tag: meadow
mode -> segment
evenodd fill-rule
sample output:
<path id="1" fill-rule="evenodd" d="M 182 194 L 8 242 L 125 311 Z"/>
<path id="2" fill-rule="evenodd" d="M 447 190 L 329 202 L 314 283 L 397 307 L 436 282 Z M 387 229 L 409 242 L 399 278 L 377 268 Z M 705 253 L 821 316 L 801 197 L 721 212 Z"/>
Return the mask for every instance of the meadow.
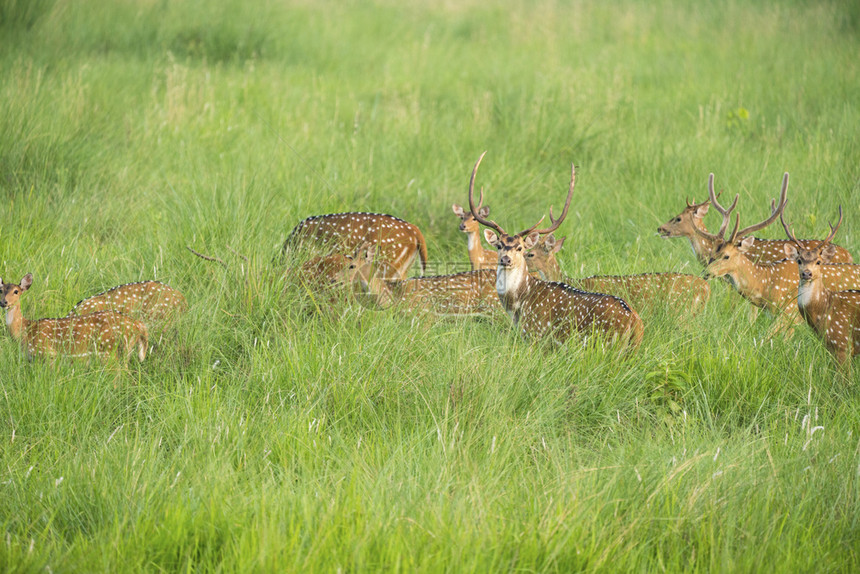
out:
<path id="1" fill-rule="evenodd" d="M 655 230 L 691 200 L 704 201 L 709 171 L 728 196 L 739 192 L 742 225 L 764 218 L 786 170 L 791 174 L 787 212 L 799 237 L 824 237 L 841 204 L 846 218 L 835 241 L 860 257 L 860 6 L 835 1 L 406 1 L 0 0 L 0 277 L 16 282 L 28 271 L 36 278 L 22 305 L 28 318 L 64 315 L 81 298 L 129 280 L 160 279 L 184 292 L 191 310 L 157 339 L 145 363 L 28 362 L 7 332 L 0 348 L 0 570 L 8 572 L 226 571 L 857 572 L 860 559 L 860 368 L 842 369 L 803 324 L 790 340 L 766 338 L 771 318 L 750 319 L 749 306 L 725 282 L 711 281 L 712 298 L 702 315 L 662 314 L 648 322 L 641 349 L 626 356 L 572 341 L 556 350 L 520 338 L 507 320 L 414 316 L 399 310 L 372 312 L 352 303 L 329 309 L 301 290 L 285 288 L 284 266 L 272 261 L 291 228 L 309 214 L 370 210 L 397 215 L 422 228 L 436 269 L 464 269 L 469 259 L 450 204 L 464 204 L 473 162 L 487 149 L 479 177 L 495 220 L 508 229 L 528 227 L 565 198 L 571 162 L 578 166 L 574 203 L 558 235 L 567 236 L 561 264 L 569 275 L 663 271 L 702 272 L 685 240 L 661 240 Z M 224 259 L 227 268 L 193 257 L 186 246 Z M 779 223 L 758 235 L 782 239 Z"/>

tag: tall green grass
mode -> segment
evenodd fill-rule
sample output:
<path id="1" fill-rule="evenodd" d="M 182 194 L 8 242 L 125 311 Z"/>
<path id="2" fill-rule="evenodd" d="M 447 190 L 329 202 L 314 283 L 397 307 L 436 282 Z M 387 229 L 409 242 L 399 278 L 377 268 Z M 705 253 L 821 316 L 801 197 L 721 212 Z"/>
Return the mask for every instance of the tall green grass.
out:
<path id="1" fill-rule="evenodd" d="M 842 372 L 805 325 L 788 341 L 766 339 L 770 319 L 749 320 L 745 302 L 718 281 L 706 312 L 692 319 L 659 313 L 648 318 L 643 348 L 629 357 L 571 342 L 555 349 L 521 340 L 505 319 L 447 319 L 363 310 L 354 304 L 313 314 L 310 295 L 287 287 L 272 259 L 293 225 L 307 215 L 346 210 L 388 211 L 422 227 L 434 262 L 463 264 L 467 253 L 449 205 L 464 202 L 471 166 L 488 149 L 478 177 L 494 218 L 507 228 L 526 227 L 563 199 L 571 161 L 578 166 L 575 199 L 564 227 L 563 267 L 570 275 L 675 270 L 700 272 L 685 242 L 658 240 L 655 227 L 681 210 L 685 196 L 702 201 L 709 171 L 727 194 L 739 193 L 744 223 L 764 217 L 785 171 L 791 172 L 789 215 L 799 235 L 821 236 L 841 203 L 847 214 L 837 241 L 855 253 L 860 245 L 853 207 L 860 192 L 860 76 L 857 8 L 842 2 L 447 2 L 125 2 L 0 0 L 0 259 L 4 281 L 36 276 L 23 308 L 30 318 L 64 314 L 80 298 L 119 283 L 156 277 L 184 291 L 192 307 L 176 326 L 157 337 L 155 350 L 144 364 L 28 363 L 9 336 L 0 348 L 0 567 L 7 571 L 230 570 L 857 571 L 860 534 L 860 411 L 856 370 Z M 226 259 L 229 269 L 194 258 L 185 245 Z"/>

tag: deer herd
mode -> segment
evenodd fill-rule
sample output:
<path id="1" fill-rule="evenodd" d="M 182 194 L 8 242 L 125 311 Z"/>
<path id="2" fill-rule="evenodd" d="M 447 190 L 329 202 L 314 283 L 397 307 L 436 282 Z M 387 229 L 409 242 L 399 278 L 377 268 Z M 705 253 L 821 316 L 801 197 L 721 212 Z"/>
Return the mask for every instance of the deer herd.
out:
<path id="1" fill-rule="evenodd" d="M 392 306 L 444 315 L 508 315 L 516 329 L 530 339 L 544 339 L 560 345 L 573 336 L 583 344 L 592 339 L 634 350 L 642 341 L 647 321 L 658 311 L 693 313 L 703 310 L 711 295 L 708 279 L 722 277 L 756 309 L 764 309 L 776 316 L 770 333 L 791 337 L 795 326 L 805 320 L 841 364 L 860 352 L 860 265 L 854 265 L 850 253 L 832 242 L 843 220 L 840 206 L 838 221 L 824 240 L 797 240 L 785 218 L 789 175 L 784 175 L 779 199 L 772 202 L 768 218 L 741 229 L 738 213 L 727 236 L 739 198 L 737 194 L 728 208 L 721 205 L 710 174 L 707 201 L 687 204 L 684 210 L 657 229 L 663 238 L 686 237 L 704 270 L 702 276 L 670 272 L 573 278 L 563 275 L 557 257 L 566 239 L 554 235 L 568 214 L 577 178 L 573 165 L 565 204 L 557 219 L 549 209 L 550 225 L 540 228 L 544 218 L 525 230 L 511 234 L 489 216 L 482 188 L 475 204 L 475 181 L 483 153 L 473 168 L 468 189 L 468 209 L 456 204 L 451 207 L 467 240 L 471 271 L 447 275 L 425 276 L 428 261 L 426 240 L 417 226 L 390 215 L 359 212 L 312 216 L 297 224 L 283 245 L 281 256 L 308 257 L 292 277 L 309 289 L 334 287 L 337 293 L 349 294 L 365 307 L 384 308 Z M 17 284 L 0 281 L 0 307 L 5 308 L 7 327 L 29 358 L 66 356 L 81 357 L 147 357 L 148 328 L 163 326 L 188 308 L 184 297 L 176 290 L 155 280 L 122 285 L 79 302 L 65 318 L 27 320 L 20 309 L 20 297 L 34 282 L 29 272 Z M 772 224 L 780 218 L 788 240 L 763 240 L 750 235 Z M 711 206 L 723 218 L 716 234 L 708 231 L 703 221 Z M 422 276 L 406 277 L 417 258 Z M 481 236 L 493 249 L 484 248 Z"/>

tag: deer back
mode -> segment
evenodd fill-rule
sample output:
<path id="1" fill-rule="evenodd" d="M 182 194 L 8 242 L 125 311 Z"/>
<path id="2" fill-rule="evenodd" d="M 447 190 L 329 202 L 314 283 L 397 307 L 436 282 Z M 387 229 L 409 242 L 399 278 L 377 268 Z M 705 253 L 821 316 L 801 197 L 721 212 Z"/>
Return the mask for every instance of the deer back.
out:
<path id="1" fill-rule="evenodd" d="M 611 295 L 582 291 L 563 283 L 533 280 L 522 304 L 516 314 L 515 320 L 525 334 L 532 337 L 550 336 L 562 343 L 575 332 L 584 335 L 595 333 L 610 339 L 619 339 L 636 347 L 641 342 L 644 329 L 640 316 L 622 299 Z"/>
<path id="2" fill-rule="evenodd" d="M 163 283 L 156 281 L 143 281 L 120 285 L 80 301 L 75 305 L 69 315 L 81 315 L 110 310 L 132 316 L 150 320 L 162 320 L 185 312 L 188 307 L 185 297 L 177 290 Z"/>
<path id="3" fill-rule="evenodd" d="M 392 288 L 396 298 L 411 308 L 428 310 L 438 314 L 484 314 L 501 310 L 501 306 L 496 290 L 496 269 L 485 269 L 441 276 L 416 277 L 393 283 Z"/>
<path id="4" fill-rule="evenodd" d="M 326 253 L 350 253 L 363 244 L 376 246 L 376 256 L 380 263 L 380 272 L 387 278 L 404 278 L 415 258 L 419 257 L 422 273 L 426 266 L 427 256 L 426 243 L 422 233 L 415 225 L 393 216 L 385 214 L 357 212 L 313 216 L 300 222 L 291 232 L 284 244 L 282 252 L 286 252 L 294 247 L 305 248 Z"/>
<path id="5" fill-rule="evenodd" d="M 703 309 L 710 297 L 710 288 L 708 282 L 697 276 L 678 273 L 645 273 L 643 274 L 612 276 L 594 276 L 569 281 L 573 286 L 588 291 L 606 293 L 622 298 L 640 312 L 658 305 L 665 306 L 687 313 L 697 313 Z"/>

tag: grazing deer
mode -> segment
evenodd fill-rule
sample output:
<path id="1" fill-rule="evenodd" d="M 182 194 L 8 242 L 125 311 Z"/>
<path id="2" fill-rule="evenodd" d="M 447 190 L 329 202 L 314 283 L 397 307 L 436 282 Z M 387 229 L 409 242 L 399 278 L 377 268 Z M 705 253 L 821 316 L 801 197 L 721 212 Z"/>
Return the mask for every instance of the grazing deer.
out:
<path id="1" fill-rule="evenodd" d="M 495 269 L 497 264 L 498 254 L 493 250 L 486 249 L 481 245 L 480 234 L 480 226 L 478 222 L 470 212 L 466 212 L 460 205 L 452 204 L 453 213 L 461 220 L 459 227 L 460 231 L 467 234 L 467 239 L 468 251 L 472 270 L 489 269 Z M 480 215 L 485 218 L 489 216 L 489 207 L 485 206 L 481 208 Z"/>
<path id="2" fill-rule="evenodd" d="M 37 356 L 47 356 L 53 358 L 61 354 L 73 357 L 85 357 L 93 355 L 103 359 L 115 353 L 126 359 L 137 347 L 138 360 L 145 360 L 148 342 L 147 329 L 142 323 L 115 311 L 101 311 L 85 315 L 29 320 L 24 317 L 18 299 L 32 284 L 32 275 L 28 272 L 18 284 L 0 282 L 0 307 L 6 309 L 6 324 L 13 338 L 18 339 L 29 360 Z"/>
<path id="3" fill-rule="evenodd" d="M 342 281 L 350 283 L 357 300 L 364 306 L 385 308 L 397 302 L 411 309 L 426 311 L 441 315 L 487 315 L 502 310 L 495 288 L 496 273 L 493 268 L 440 276 L 425 276 L 393 281 L 375 277 L 373 247 L 359 248 L 350 264 L 341 275 Z"/>
<path id="4" fill-rule="evenodd" d="M 797 288 L 797 305 L 800 315 L 824 342 L 825 346 L 835 357 L 839 363 L 844 363 L 855 355 L 860 354 L 860 290 L 832 290 L 827 287 L 823 272 L 828 266 L 823 264 L 822 254 L 830 244 L 842 222 L 843 215 L 841 205 L 836 226 L 830 225 L 831 230 L 827 238 L 811 249 L 796 239 L 782 215 L 781 220 L 790 242 L 785 244 L 784 253 L 796 264 L 795 273 L 799 272 L 799 282 Z"/>
<path id="5" fill-rule="evenodd" d="M 417 255 L 420 261 L 421 272 L 425 272 L 427 260 L 427 251 L 425 239 L 418 227 L 394 216 L 374 213 L 350 212 L 309 217 L 298 223 L 291 232 L 283 245 L 282 255 L 294 247 L 302 247 L 327 253 L 350 253 L 363 243 L 377 246 L 376 255 L 379 259 L 378 274 L 387 279 L 404 279 Z"/>
<path id="6" fill-rule="evenodd" d="M 184 296 L 176 289 L 157 281 L 144 281 L 121 285 L 79 301 L 70 312 L 68 316 L 81 315 L 110 310 L 147 320 L 160 321 L 185 312 L 188 306 Z"/>
<path id="7" fill-rule="evenodd" d="M 688 238 L 694 253 L 699 262 L 704 266 L 708 264 L 714 247 L 703 221 L 711 203 L 710 197 L 719 197 L 719 194 L 714 195 L 713 188 L 713 173 L 709 179 L 709 199 L 703 203 L 693 204 L 686 200 L 686 207 L 682 212 L 659 227 L 657 231 L 663 238 L 682 237 Z M 772 240 L 753 238 L 746 252 L 747 256 L 755 262 L 781 261 L 784 257 L 784 246 L 787 240 Z M 852 255 L 844 248 L 831 244 L 823 254 L 824 263 L 853 263 Z M 799 240 L 809 248 L 813 248 L 822 242 L 815 240 Z M 783 187 L 788 186 L 788 174 L 784 174 Z M 703 236 L 699 231 L 707 233 Z"/>
<path id="8" fill-rule="evenodd" d="M 561 281 L 574 287 L 585 291 L 605 293 L 621 297 L 639 311 L 643 312 L 658 303 L 669 306 L 685 313 L 695 314 L 702 310 L 710 297 L 710 288 L 707 282 L 701 278 L 693 275 L 677 273 L 648 273 L 616 276 L 604 275 L 575 279 L 563 275 L 556 257 L 565 239 L 556 240 L 551 233 L 539 241 L 537 245 L 526 254 L 526 260 L 529 271 L 538 273 L 541 279 L 548 281 Z"/>
<path id="9" fill-rule="evenodd" d="M 571 168 L 571 181 L 565 205 L 559 218 L 555 219 L 550 208 L 550 228 L 536 229 L 543 219 L 533 226 L 514 235 L 507 234 L 497 223 L 482 216 L 480 209 L 483 202 L 483 190 L 477 208 L 474 202 L 474 185 L 477 171 L 485 151 L 474 166 L 469 185 L 469 203 L 471 212 L 477 221 L 491 229 L 484 230 L 485 239 L 498 250 L 499 255 L 496 273 L 496 289 L 502 305 L 513 321 L 527 336 L 539 338 L 549 336 L 562 344 L 574 331 L 587 336 L 592 332 L 636 346 L 640 345 L 643 335 L 643 323 L 635 311 L 623 300 L 614 296 L 581 291 L 563 283 L 543 281 L 533 277 L 527 271 L 525 252 L 534 247 L 540 236 L 554 232 L 566 217 L 570 205 L 575 183 L 575 167 Z"/>

